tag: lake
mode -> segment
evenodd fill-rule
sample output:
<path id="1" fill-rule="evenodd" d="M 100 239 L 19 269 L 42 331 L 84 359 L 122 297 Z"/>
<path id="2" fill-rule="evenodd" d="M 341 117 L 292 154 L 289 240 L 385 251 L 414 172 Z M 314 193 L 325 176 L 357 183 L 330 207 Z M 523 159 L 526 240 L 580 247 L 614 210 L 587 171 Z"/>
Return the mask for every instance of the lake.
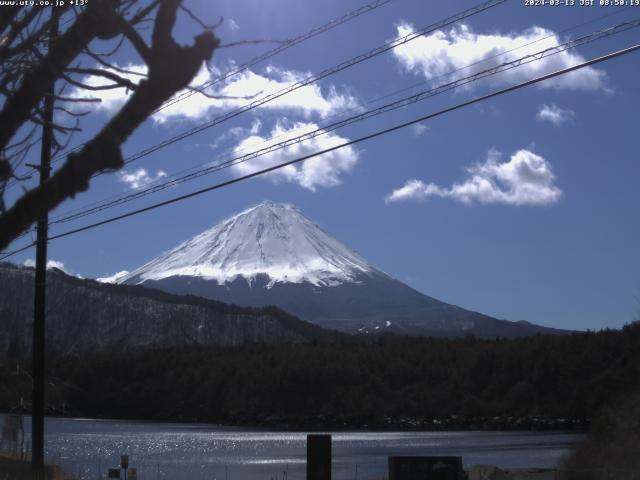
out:
<path id="1" fill-rule="evenodd" d="M 213 425 L 59 418 L 46 418 L 46 459 L 85 479 L 95 479 L 108 468 L 118 466 L 121 453 L 129 454 L 131 467 L 137 467 L 139 480 L 153 480 L 187 478 L 194 480 L 270 480 L 303 479 L 305 475 L 306 433 L 274 431 Z M 477 464 L 491 464 L 506 468 L 529 467 L 555 467 L 575 442 L 579 442 L 585 436 L 570 432 L 495 432 L 491 431 L 409 432 L 392 431 L 376 432 L 333 432 L 333 479 L 338 480 L 384 479 L 387 473 L 387 455 L 462 455 L 465 466 Z M 30 433 L 30 421 L 26 418 L 25 427 L 28 437 Z"/>

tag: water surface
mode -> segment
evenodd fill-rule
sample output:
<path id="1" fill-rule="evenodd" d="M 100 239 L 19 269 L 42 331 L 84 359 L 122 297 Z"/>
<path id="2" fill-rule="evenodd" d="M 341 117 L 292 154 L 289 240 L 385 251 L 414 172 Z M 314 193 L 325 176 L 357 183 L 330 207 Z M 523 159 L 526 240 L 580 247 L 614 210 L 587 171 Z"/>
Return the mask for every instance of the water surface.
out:
<path id="1" fill-rule="evenodd" d="M 117 466 L 122 452 L 130 455 L 130 466 L 137 467 L 139 480 L 188 478 L 194 480 L 265 480 L 290 478 L 302 480 L 305 476 L 306 433 L 272 431 L 198 424 L 164 423 L 85 419 L 47 418 L 45 424 L 45 449 L 48 460 L 85 479 L 95 479 L 108 468 Z M 565 432 L 489 432 L 485 431 L 417 432 L 332 432 L 333 462 L 333 479 L 340 480 L 384 479 L 386 475 L 388 455 L 462 455 L 465 466 L 477 464 L 493 464 L 504 468 L 556 466 L 572 445 L 581 440 L 584 435 Z M 27 417 L 25 430 L 30 433 L 30 423 Z"/>

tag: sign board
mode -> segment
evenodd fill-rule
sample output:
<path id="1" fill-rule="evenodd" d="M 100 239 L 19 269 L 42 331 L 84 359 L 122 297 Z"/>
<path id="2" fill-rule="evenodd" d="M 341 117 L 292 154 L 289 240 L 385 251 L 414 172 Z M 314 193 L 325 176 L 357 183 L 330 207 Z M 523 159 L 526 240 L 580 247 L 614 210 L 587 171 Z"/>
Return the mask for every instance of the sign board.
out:
<path id="1" fill-rule="evenodd" d="M 462 457 L 458 456 L 388 456 L 389 476 L 389 480 L 463 480 L 465 476 L 462 466 Z"/>
<path id="2" fill-rule="evenodd" d="M 112 479 L 113 478 L 120 479 L 120 469 L 115 468 L 112 468 L 108 469 L 108 478 Z"/>
<path id="3" fill-rule="evenodd" d="M 123 469 L 127 469 L 129 465 L 129 459 L 128 455 L 124 454 L 122 455 L 121 456 L 121 468 Z"/>
<path id="4" fill-rule="evenodd" d="M 307 480 L 331 480 L 331 435 L 325 434 L 311 434 L 307 436 Z"/>

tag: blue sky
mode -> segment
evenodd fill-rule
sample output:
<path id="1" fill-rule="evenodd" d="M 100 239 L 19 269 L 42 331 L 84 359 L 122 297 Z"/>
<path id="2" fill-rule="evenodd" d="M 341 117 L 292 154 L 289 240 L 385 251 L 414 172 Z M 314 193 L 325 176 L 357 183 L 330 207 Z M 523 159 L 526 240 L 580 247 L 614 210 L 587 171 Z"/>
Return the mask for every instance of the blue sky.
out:
<path id="1" fill-rule="evenodd" d="M 469 107 L 268 177 L 254 179 L 133 218 L 52 242 L 49 257 L 82 277 L 100 277 L 136 267 L 234 213 L 265 199 L 292 203 L 344 243 L 393 276 L 436 298 L 501 318 L 528 321 L 561 328 L 588 329 L 618 327 L 640 316 L 640 223 L 637 211 L 640 204 L 638 123 L 640 54 L 635 53 L 541 86 L 529 88 Z M 416 91 L 441 84 L 450 72 L 497 53 L 510 60 L 586 33 L 640 17 L 640 8 L 563 6 L 527 7 L 523 1 L 513 0 L 330 77 L 270 105 L 256 109 L 129 165 L 123 172 L 96 177 L 89 191 L 63 204 L 51 218 L 111 196 L 133 191 L 149 180 L 166 179 L 178 171 L 216 161 L 227 152 L 250 151 L 273 137 L 284 138 L 380 103 L 367 104 L 374 99 L 420 83 Z M 216 87 L 215 94 L 260 96 L 477 4 L 469 1 L 425 2 L 414 0 L 395 0 L 378 9 L 293 48 Z M 213 174 L 91 217 L 51 227 L 54 234 L 213 184 L 280 161 L 430 113 L 473 97 L 638 42 L 640 29 L 632 30 L 508 72 L 385 115 L 321 136 L 294 151 L 289 150 Z M 299 35 L 366 3 L 359 1 L 278 0 L 267 4 L 260 0 L 187 0 L 187 5 L 209 23 L 225 17 L 217 32 L 223 43 L 259 39 L 285 39 Z M 138 130 L 123 148 L 126 156 L 248 102 L 241 99 L 213 100 L 197 95 L 161 112 Z M 274 45 L 261 44 L 217 50 L 210 66 L 218 73 L 252 58 Z M 89 137 L 125 99 L 125 92 L 107 93 L 72 144 Z M 175 30 L 176 37 L 187 43 L 201 28 L 184 17 Z M 116 58 L 119 65 L 137 69 L 141 61 L 126 47 Z M 33 250 L 12 257 L 17 264 L 34 257 Z M 486 63 L 457 73 L 462 76 L 487 67 Z M 203 69 L 196 83 L 211 78 Z M 538 40 L 527 48 L 502 53 Z M 22 238 L 13 247 L 28 243 Z"/>

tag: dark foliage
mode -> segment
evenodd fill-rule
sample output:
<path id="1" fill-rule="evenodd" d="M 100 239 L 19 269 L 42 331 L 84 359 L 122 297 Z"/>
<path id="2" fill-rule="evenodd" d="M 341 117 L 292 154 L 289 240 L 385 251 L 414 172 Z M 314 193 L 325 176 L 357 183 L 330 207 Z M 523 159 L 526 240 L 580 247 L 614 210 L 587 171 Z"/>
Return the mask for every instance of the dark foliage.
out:
<path id="1" fill-rule="evenodd" d="M 90 416 L 174 420 L 178 419 L 228 423 L 303 426 L 408 425 L 423 426 L 555 428 L 583 423 L 611 400 L 636 388 L 640 372 L 640 324 L 632 324 L 623 329 L 561 336 L 540 336 L 508 340 L 445 339 L 381 337 L 369 344 L 329 344 L 276 346 L 252 345 L 230 348 L 190 348 L 123 354 L 97 354 L 81 358 L 58 359 L 49 363 L 51 377 L 55 379 L 72 413 Z M 0 407 L 11 408 L 13 379 L 2 376 Z M 3 371 L 15 371 L 15 365 Z"/>
<path id="2" fill-rule="evenodd" d="M 602 408 L 591 425 L 587 439 L 566 459 L 562 468 L 562 480 L 607 480 L 613 478 L 623 480 L 637 478 L 640 470 L 640 457 L 637 452 L 640 445 L 640 394 L 636 393 L 629 395 L 624 395 Z"/>
<path id="3" fill-rule="evenodd" d="M 104 284 L 96 281 L 72 277 L 57 269 L 49 269 L 47 283 L 47 347 L 51 355 L 79 355 L 101 351 L 118 352 L 152 348 L 156 349 L 197 345 L 233 346 L 248 342 L 272 343 L 331 342 L 346 336 L 300 320 L 275 307 L 250 308 L 237 306 L 193 296 L 178 296 L 140 286 Z M 34 269 L 0 263 L 0 357 L 29 358 L 32 339 Z"/>

